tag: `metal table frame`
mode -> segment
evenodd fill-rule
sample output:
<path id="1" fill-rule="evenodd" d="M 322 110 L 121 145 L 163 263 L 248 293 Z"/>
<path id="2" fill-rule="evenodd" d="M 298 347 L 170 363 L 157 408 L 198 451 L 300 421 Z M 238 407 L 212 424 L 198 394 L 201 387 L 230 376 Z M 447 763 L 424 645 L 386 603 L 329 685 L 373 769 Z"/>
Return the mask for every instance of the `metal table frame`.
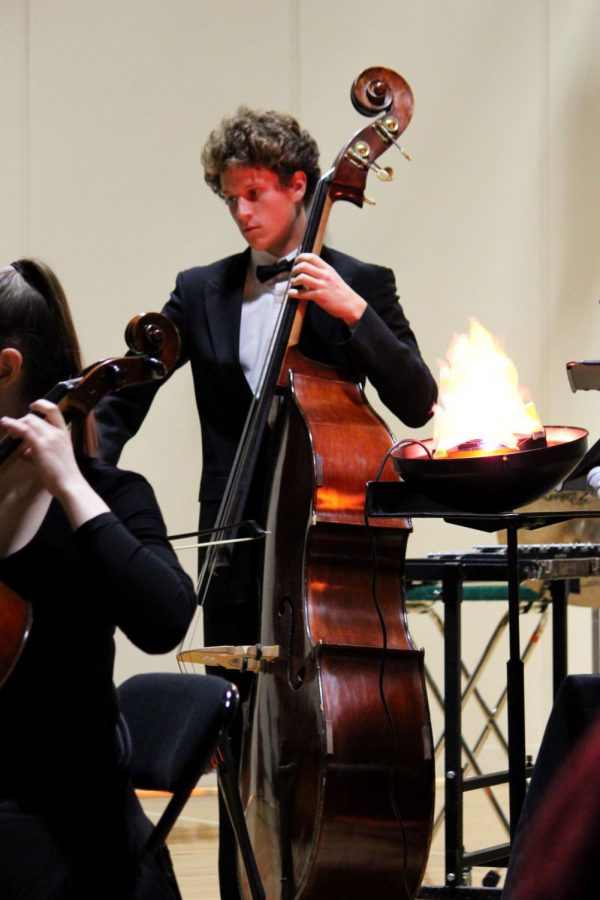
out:
<path id="1" fill-rule="evenodd" d="M 367 485 L 366 508 L 368 517 L 440 518 L 449 523 L 490 533 L 505 529 L 507 533 L 507 559 L 467 563 L 432 559 L 409 562 L 411 578 L 437 579 L 441 581 L 445 607 L 444 693 L 446 706 L 445 719 L 445 849 L 446 885 L 421 887 L 419 898 L 497 898 L 501 892 L 499 888 L 473 888 L 462 883 L 464 869 L 476 865 L 507 865 L 511 844 L 504 844 L 469 853 L 463 851 L 462 795 L 464 791 L 508 781 L 511 839 L 514 833 L 525 795 L 528 774 L 525 738 L 524 670 L 520 652 L 519 585 L 524 575 L 519 559 L 518 530 L 536 528 L 576 518 L 600 517 L 600 510 L 559 512 L 547 511 L 508 512 L 491 514 L 461 512 L 433 502 L 412 491 L 402 482 L 372 482 Z M 508 741 L 508 771 L 466 779 L 462 778 L 461 731 L 461 610 L 463 582 L 467 580 L 503 580 L 505 576 L 507 583 L 509 626 L 509 657 L 507 665 Z M 551 582 L 553 609 L 553 684 L 555 693 L 567 672 L 567 600 L 570 582 L 564 579 Z"/>
<path id="2" fill-rule="evenodd" d="M 480 657 L 472 669 L 466 666 L 464 659 L 460 661 L 462 677 L 461 712 L 463 717 L 467 705 L 472 698 L 485 722 L 471 746 L 462 733 L 460 736 L 464 761 L 462 768 L 463 788 L 466 792 L 473 783 L 466 776 L 471 768 L 476 776 L 485 776 L 478 762 L 478 756 L 489 736 L 493 734 L 508 759 L 508 742 L 505 732 L 500 725 L 499 718 L 507 705 L 507 690 L 506 683 L 491 705 L 481 692 L 478 684 L 500 640 L 508 628 L 508 608 L 496 623 L 482 649 Z M 521 652 L 521 657 L 525 665 L 535 648 L 546 626 L 551 599 L 546 583 L 538 598 L 520 596 L 520 615 L 530 613 L 535 619 L 533 627 Z M 427 690 L 437 704 L 444 718 L 446 709 L 443 686 L 439 687 L 425 663 L 425 675 Z M 485 795 L 508 837 L 510 833 L 509 821 L 493 790 L 494 786 L 485 784 Z M 431 617 L 439 630 L 445 645 L 445 623 L 437 612 L 425 600 L 423 613 Z M 408 584 L 413 570 L 421 574 L 419 567 L 430 560 L 415 560 L 407 559 L 405 565 Z M 434 819 L 432 839 L 445 820 L 445 808 L 443 804 Z M 434 746 L 434 758 L 445 752 L 445 733 L 443 729 Z M 407 591 L 407 613 L 419 606 L 419 600 L 411 602 Z M 434 592 L 443 604 L 440 582 L 436 581 Z M 475 600 L 474 594 L 469 597 L 465 589 L 462 602 Z M 506 601 L 506 590 L 503 597 L 498 597 L 497 602 Z M 431 579 L 427 578 L 422 583 L 431 586 Z M 484 588 L 479 578 L 478 589 Z"/>

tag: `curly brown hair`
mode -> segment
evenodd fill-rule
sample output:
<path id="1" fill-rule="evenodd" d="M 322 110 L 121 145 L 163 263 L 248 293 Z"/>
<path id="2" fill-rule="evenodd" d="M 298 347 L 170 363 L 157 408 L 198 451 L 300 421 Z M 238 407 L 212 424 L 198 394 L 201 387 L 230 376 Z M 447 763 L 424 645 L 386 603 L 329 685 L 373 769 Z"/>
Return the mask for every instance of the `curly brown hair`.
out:
<path id="1" fill-rule="evenodd" d="M 304 199 L 305 205 L 310 200 L 320 176 L 319 153 L 316 142 L 308 132 L 302 129 L 296 119 L 288 114 L 270 110 L 258 111 L 241 106 L 235 115 L 224 119 L 218 128 L 211 132 L 202 150 L 201 155 L 205 181 L 217 195 L 221 195 L 220 174 L 231 166 L 238 166 L 266 168 L 278 175 L 281 184 L 288 185 L 294 172 L 301 171 L 307 175 L 307 187 Z"/>

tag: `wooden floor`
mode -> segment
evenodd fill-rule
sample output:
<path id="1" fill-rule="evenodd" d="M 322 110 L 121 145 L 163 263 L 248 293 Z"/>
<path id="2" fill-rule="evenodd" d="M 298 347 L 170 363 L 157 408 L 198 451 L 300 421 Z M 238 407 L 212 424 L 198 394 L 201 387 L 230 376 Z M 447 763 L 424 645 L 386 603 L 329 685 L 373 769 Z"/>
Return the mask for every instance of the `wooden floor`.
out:
<path id="1" fill-rule="evenodd" d="M 172 834 L 169 844 L 183 900 L 219 900 L 217 869 L 217 852 L 218 836 L 216 787 L 202 788 L 202 794 L 191 798 Z M 506 842 L 506 832 L 488 799 L 482 791 L 465 794 L 464 817 L 465 848 L 473 850 Z M 434 836 L 424 883 L 440 885 L 444 883 L 443 823 Z M 161 799 L 142 799 L 144 807 L 151 818 L 160 814 L 163 803 Z M 472 870 L 472 886 L 481 886 L 483 877 L 489 872 L 488 868 Z M 507 809 L 506 791 L 501 788 L 496 791 L 502 808 Z M 505 871 L 498 870 L 501 886 Z"/>
<path id="2" fill-rule="evenodd" d="M 194 796 L 189 801 L 172 832 L 168 843 L 183 900 L 219 900 L 217 865 L 218 831 L 218 817 L 216 787 L 201 788 L 200 796 Z M 164 805 L 164 801 L 157 799 L 142 799 L 142 805 L 151 819 L 156 819 Z"/>

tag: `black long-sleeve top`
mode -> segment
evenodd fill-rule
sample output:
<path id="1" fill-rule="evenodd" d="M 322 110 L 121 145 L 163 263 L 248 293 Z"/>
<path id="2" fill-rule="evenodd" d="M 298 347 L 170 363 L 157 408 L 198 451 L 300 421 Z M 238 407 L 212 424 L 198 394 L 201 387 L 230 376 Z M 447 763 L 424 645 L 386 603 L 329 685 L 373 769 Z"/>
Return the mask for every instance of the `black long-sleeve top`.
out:
<path id="1" fill-rule="evenodd" d="M 184 635 L 197 603 L 192 582 L 179 565 L 166 537 L 165 527 L 150 485 L 141 476 L 119 470 L 98 460 L 86 460 L 80 465 L 87 480 L 112 510 L 93 518 L 73 533 L 60 504 L 53 500 L 38 532 L 26 546 L 0 561 L 0 579 L 33 605 L 33 626 L 21 657 L 0 693 L 0 797 L 14 797 L 43 807 L 45 799 L 80 782 L 80 778 L 110 778 L 110 770 L 118 764 L 116 741 L 117 710 L 113 686 L 114 634 L 118 626 L 137 647 L 152 654 L 172 650 Z"/>

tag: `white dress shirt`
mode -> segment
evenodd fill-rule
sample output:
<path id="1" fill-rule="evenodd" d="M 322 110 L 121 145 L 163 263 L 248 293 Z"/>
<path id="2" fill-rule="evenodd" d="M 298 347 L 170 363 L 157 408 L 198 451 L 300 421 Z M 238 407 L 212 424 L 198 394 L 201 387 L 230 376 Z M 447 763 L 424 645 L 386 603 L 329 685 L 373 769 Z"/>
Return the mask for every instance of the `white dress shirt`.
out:
<path id="1" fill-rule="evenodd" d="M 290 272 L 283 273 L 262 284 L 256 277 L 256 266 L 273 264 L 279 260 L 268 252 L 252 250 L 250 263 L 245 282 L 241 316 L 239 355 L 241 365 L 249 385 L 255 394 L 269 347 L 288 287 Z M 291 259 L 295 256 L 297 251 L 293 251 L 284 258 Z"/>

